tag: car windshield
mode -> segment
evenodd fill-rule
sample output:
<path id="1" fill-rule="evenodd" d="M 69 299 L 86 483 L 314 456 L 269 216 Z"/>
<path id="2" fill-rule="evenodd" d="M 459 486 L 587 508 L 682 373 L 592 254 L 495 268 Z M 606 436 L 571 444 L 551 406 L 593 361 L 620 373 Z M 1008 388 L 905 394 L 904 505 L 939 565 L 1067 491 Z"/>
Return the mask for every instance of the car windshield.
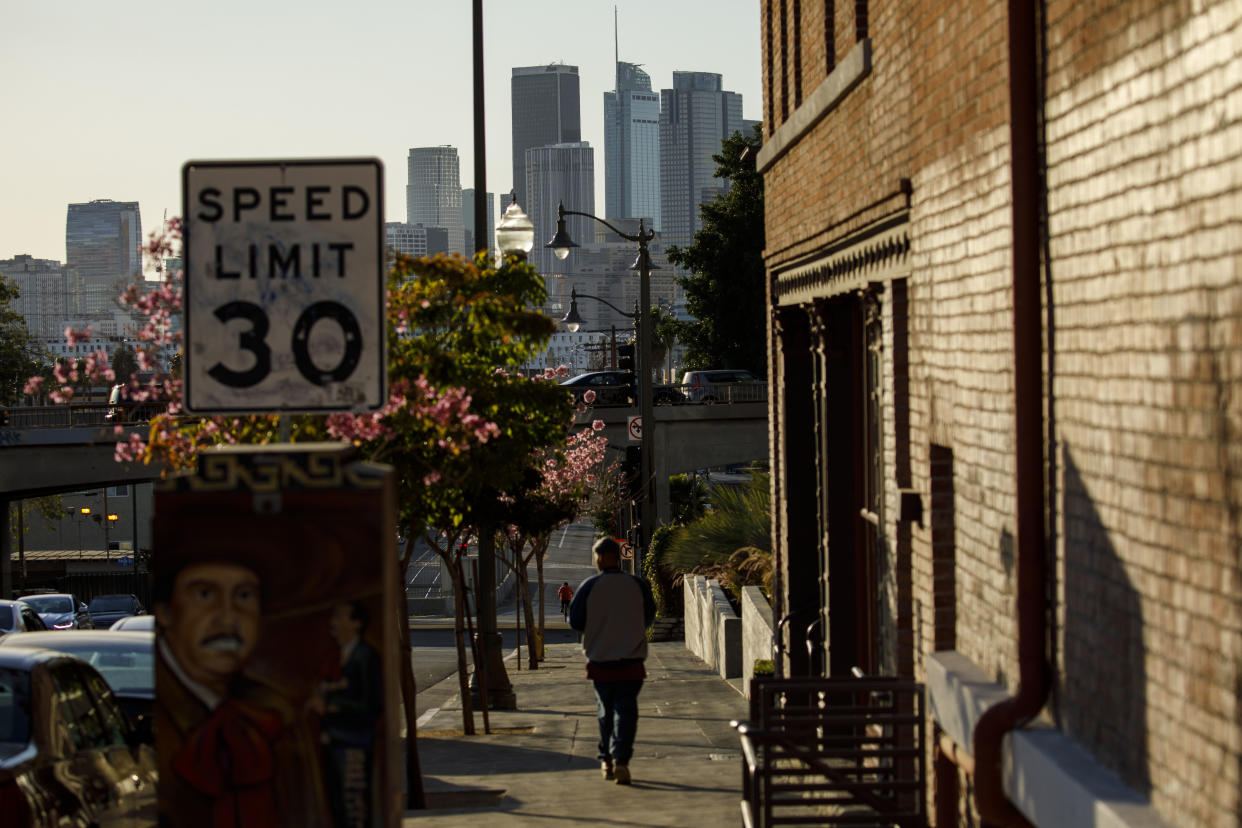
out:
<path id="1" fill-rule="evenodd" d="M 154 666 L 153 637 L 146 642 L 132 642 L 80 641 L 70 638 L 70 633 L 56 633 L 57 638 L 53 641 L 40 641 L 38 645 L 74 655 L 88 662 L 100 673 L 114 693 L 121 695 L 149 695 L 154 693 Z"/>
<path id="2" fill-rule="evenodd" d="M 116 595 L 114 596 L 100 596 L 93 599 L 90 604 L 90 612 L 129 611 L 132 609 L 132 599 L 127 596 Z"/>
<path id="3" fill-rule="evenodd" d="M 0 743 L 26 744 L 29 740 L 30 732 L 30 715 L 29 674 L 22 670 L 0 667 Z"/>
<path id="4" fill-rule="evenodd" d="M 32 607 L 39 613 L 70 613 L 75 611 L 72 599 L 67 596 L 59 595 L 52 596 L 31 596 L 20 599 Z"/>

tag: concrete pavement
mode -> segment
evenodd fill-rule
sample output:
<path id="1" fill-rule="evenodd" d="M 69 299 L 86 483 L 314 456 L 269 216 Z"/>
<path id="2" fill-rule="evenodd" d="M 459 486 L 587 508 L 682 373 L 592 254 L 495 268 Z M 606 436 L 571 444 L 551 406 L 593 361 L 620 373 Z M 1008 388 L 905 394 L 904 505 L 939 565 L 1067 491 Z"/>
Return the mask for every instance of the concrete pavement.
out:
<path id="1" fill-rule="evenodd" d="M 481 712 L 474 713 L 478 736 L 461 736 L 461 714 L 455 675 L 426 691 L 440 708 L 421 722 L 419 732 L 420 761 L 430 809 L 407 812 L 402 825 L 432 828 L 477 823 L 489 826 L 575 824 L 639 826 L 734 825 L 740 823 L 740 750 L 729 721 L 746 718 L 747 702 L 735 686 L 721 679 L 678 641 L 652 643 L 647 663 L 648 677 L 639 699 L 640 719 L 632 766 L 633 785 L 626 787 L 602 779 L 595 756 L 598 736 L 593 695 L 579 644 L 550 644 L 538 669 L 517 671 L 507 662 L 518 705 L 516 711 L 490 711 L 491 735 L 483 735 Z"/>

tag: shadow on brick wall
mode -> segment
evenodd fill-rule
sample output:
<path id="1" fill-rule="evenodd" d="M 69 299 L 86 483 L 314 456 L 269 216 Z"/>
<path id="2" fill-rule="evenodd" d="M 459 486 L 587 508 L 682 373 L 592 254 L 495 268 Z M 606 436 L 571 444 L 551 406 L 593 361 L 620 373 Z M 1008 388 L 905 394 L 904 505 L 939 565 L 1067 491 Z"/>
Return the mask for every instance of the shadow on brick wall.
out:
<path id="1" fill-rule="evenodd" d="M 1151 787 L 1148 765 L 1146 714 L 1146 673 L 1143 640 L 1143 617 L 1139 596 L 1115 550 L 1068 445 L 1062 452 L 1064 479 L 1063 501 L 1065 565 L 1064 582 L 1064 667 L 1057 678 L 1061 724 L 1066 733 L 1092 753 L 1098 761 L 1116 771 L 1128 785 L 1149 795 Z"/>

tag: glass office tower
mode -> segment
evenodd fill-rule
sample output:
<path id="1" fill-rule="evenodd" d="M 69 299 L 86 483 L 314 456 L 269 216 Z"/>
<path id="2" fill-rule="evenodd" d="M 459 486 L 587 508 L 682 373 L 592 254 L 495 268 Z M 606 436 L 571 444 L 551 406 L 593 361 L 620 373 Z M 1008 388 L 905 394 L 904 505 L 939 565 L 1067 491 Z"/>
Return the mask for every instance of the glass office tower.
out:
<path id="1" fill-rule="evenodd" d="M 636 64 L 617 61 L 616 66 L 616 90 L 604 93 L 605 218 L 612 219 L 645 217 L 653 219 L 656 228 L 660 228 L 660 96 L 652 91 L 649 75 Z"/>
<path id="2" fill-rule="evenodd" d="M 711 157 L 720 153 L 722 140 L 743 129 L 742 97 L 739 93 L 723 91 L 721 74 L 701 72 L 673 72 L 673 88 L 661 90 L 660 134 L 661 233 L 666 244 L 685 246 L 692 243 L 694 232 L 701 227 L 700 207 L 728 189 L 730 183 L 713 177 L 717 166 Z"/>
<path id="3" fill-rule="evenodd" d="M 519 67 L 513 69 L 511 82 L 513 185 L 519 205 L 530 215 L 526 185 L 527 175 L 525 164 L 527 150 L 536 147 L 581 142 L 580 95 L 578 67 L 561 64 L 550 64 L 545 66 Z"/>
<path id="4" fill-rule="evenodd" d="M 80 312 L 87 314 L 102 313 L 116 309 L 116 299 L 128 285 L 142 283 L 141 222 L 138 202 L 118 202 L 102 198 L 86 203 L 68 204 L 66 225 L 66 267 L 77 272 L 82 287 L 78 305 Z"/>
<path id="5" fill-rule="evenodd" d="M 457 148 L 447 145 L 430 147 L 410 148 L 407 162 L 407 224 L 420 224 L 427 228 L 442 228 L 447 234 L 448 252 L 466 253 L 462 215 L 462 190 L 460 184 L 460 165 Z"/>

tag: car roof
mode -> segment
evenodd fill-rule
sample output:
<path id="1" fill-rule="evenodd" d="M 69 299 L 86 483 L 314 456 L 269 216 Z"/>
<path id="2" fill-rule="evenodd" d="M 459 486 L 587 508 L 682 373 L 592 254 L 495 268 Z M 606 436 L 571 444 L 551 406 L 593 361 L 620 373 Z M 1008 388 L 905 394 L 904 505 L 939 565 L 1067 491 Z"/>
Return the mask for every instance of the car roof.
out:
<path id="1" fill-rule="evenodd" d="M 142 630 L 63 630 L 49 631 L 33 631 L 0 635 L 0 650 L 7 646 L 30 648 L 41 648 L 58 649 L 57 644 L 67 644 L 71 642 L 90 645 L 105 645 L 116 644 L 153 646 L 154 631 Z"/>
<path id="2" fill-rule="evenodd" d="M 630 371 L 623 369 L 610 369 L 606 370 L 587 372 L 564 380 L 559 383 L 565 385 L 589 377 L 601 375 L 624 374 L 630 374 Z"/>
<path id="3" fill-rule="evenodd" d="M 56 659 L 77 658 L 69 654 L 51 649 L 31 647 L 0 646 L 0 667 L 19 669 L 28 671 L 36 666 Z"/>
<path id="4" fill-rule="evenodd" d="M 14 600 L 22 601 L 33 598 L 70 598 L 74 597 L 72 593 L 33 593 L 21 596 Z"/>

